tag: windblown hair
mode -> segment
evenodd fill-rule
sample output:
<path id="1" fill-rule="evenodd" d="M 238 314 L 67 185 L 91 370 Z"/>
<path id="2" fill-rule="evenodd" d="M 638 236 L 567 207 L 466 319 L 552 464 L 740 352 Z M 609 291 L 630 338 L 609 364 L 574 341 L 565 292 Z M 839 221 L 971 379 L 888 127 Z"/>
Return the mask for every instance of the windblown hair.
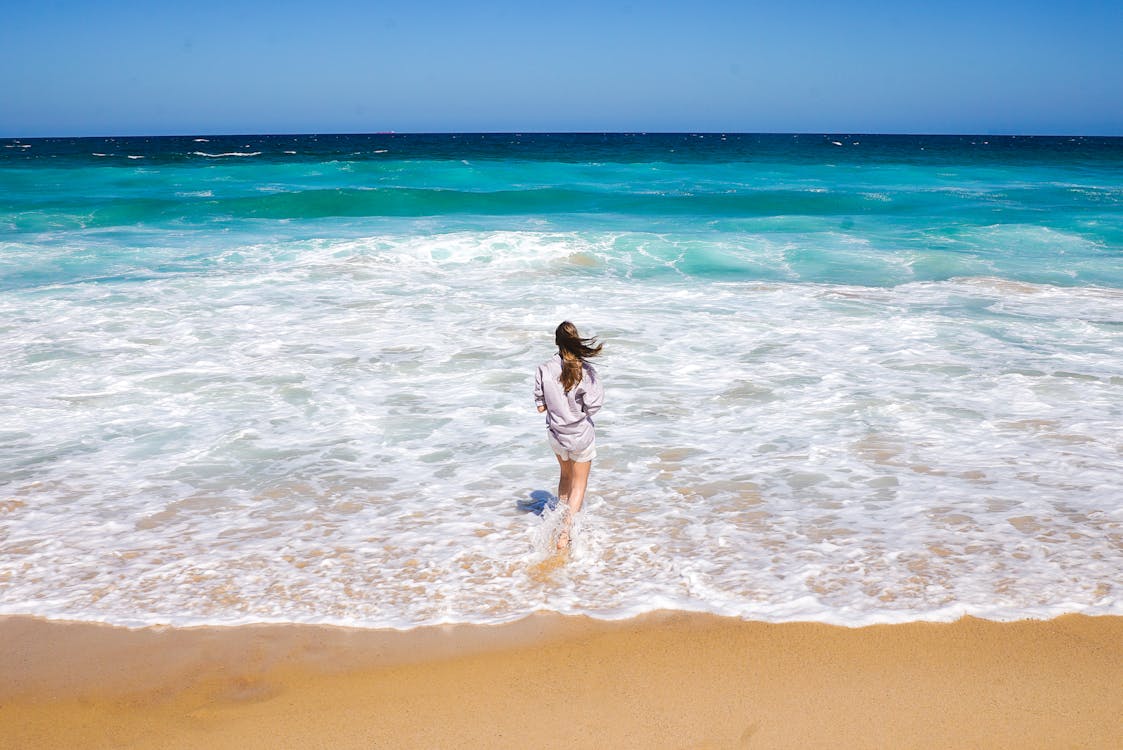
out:
<path id="1" fill-rule="evenodd" d="M 559 380 L 567 393 L 582 381 L 583 373 L 583 365 L 586 359 L 597 356 L 601 351 L 603 344 L 596 341 L 595 337 L 583 338 L 579 335 L 576 327 L 570 321 L 564 321 L 557 328 L 555 332 L 555 340 L 562 358 L 562 372 Z"/>

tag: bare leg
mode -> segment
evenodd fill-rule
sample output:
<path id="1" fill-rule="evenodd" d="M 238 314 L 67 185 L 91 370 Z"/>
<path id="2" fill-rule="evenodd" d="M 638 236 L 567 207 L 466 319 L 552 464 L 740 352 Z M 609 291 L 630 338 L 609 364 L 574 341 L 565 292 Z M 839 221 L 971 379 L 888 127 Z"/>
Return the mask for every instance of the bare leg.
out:
<path id="1" fill-rule="evenodd" d="M 573 518 L 582 506 L 591 467 L 591 461 L 585 462 L 563 462 L 569 465 L 569 471 L 568 496 L 566 500 L 568 507 L 563 529 L 558 538 L 557 546 L 560 551 L 568 548 L 570 541 L 570 530 Z"/>
<path id="2" fill-rule="evenodd" d="M 568 497 L 568 502 L 572 516 L 581 510 L 591 468 L 591 461 L 584 462 L 572 462 L 572 469 Z"/>
<path id="3" fill-rule="evenodd" d="M 558 461 L 560 470 L 557 495 L 562 502 L 568 503 L 568 499 L 571 489 L 574 462 L 566 460 L 555 454 Z"/>
<path id="4" fill-rule="evenodd" d="M 558 461 L 560 470 L 557 495 L 561 504 L 568 508 L 569 502 L 569 496 L 572 486 L 574 462 L 566 460 L 555 454 Z M 569 546 L 569 535 L 570 521 L 569 512 L 567 509 L 563 527 L 557 538 L 557 548 L 562 551 Z"/>

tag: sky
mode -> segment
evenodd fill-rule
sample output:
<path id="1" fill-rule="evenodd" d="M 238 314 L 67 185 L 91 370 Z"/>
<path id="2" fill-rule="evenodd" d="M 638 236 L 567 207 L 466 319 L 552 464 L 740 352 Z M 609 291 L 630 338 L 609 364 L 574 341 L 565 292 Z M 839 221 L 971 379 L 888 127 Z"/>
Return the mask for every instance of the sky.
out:
<path id="1" fill-rule="evenodd" d="M 1123 3 L 1118 0 L 974 0 L 805 2 L 748 0 L 507 2 L 200 0 L 189 2 L 3 0 L 0 28 L 0 137 L 255 133 L 553 131 L 619 131 L 1054 134 L 1123 135 Z"/>

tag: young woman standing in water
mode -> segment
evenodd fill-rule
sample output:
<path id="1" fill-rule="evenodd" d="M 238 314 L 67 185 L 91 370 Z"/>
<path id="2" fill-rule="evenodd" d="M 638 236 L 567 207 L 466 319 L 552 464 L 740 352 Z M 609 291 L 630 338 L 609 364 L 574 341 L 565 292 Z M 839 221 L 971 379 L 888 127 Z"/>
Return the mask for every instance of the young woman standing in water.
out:
<path id="1" fill-rule="evenodd" d="M 535 383 L 535 401 L 538 411 L 546 413 L 547 437 L 560 465 L 558 499 L 569 507 L 564 527 L 557 540 L 558 550 L 569 547 L 571 519 L 582 507 L 592 460 L 596 456 L 594 423 L 591 418 L 603 405 L 604 390 L 595 370 L 586 360 L 599 354 L 603 346 L 593 338 L 582 338 L 571 322 L 565 321 L 556 328 L 555 338 L 559 353 L 537 367 Z"/>

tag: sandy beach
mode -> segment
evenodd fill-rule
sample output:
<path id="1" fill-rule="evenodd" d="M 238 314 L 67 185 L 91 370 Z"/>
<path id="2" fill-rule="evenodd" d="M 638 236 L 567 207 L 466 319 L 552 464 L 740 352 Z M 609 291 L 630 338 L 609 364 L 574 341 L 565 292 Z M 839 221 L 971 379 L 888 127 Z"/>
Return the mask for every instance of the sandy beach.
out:
<path id="1" fill-rule="evenodd" d="M 1067 616 L 1048 621 L 993 622 L 967 618 L 951 624 L 916 623 L 848 629 L 813 623 L 766 624 L 704 615 L 660 613 L 616 623 L 542 613 L 502 627 L 447 626 L 403 632 L 283 625 L 139 630 L 20 617 L 0 619 L 0 734 L 5 748 L 423 748 L 456 747 L 503 748 L 870 748 L 1119 748 L 1123 743 L 1123 617 Z"/>

